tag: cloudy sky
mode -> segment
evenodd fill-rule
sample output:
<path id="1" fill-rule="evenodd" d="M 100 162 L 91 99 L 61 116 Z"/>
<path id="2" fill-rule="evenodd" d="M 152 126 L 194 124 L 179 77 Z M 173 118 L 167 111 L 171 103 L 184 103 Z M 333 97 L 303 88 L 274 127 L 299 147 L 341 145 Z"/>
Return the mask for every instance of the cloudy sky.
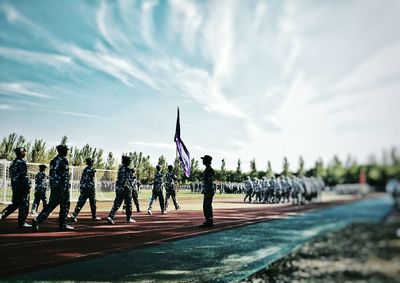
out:
<path id="1" fill-rule="evenodd" d="M 259 169 L 264 169 L 268 160 L 272 161 L 273 168 L 279 171 L 283 156 L 287 156 L 295 170 L 299 154 L 303 155 L 308 168 L 320 156 L 327 162 L 335 153 L 344 158 L 350 153 L 362 163 L 369 155 L 400 144 L 399 122 L 400 118 L 400 1 L 185 1 L 181 0 L 161 1 L 41 1 L 0 1 L 0 133 L 2 137 L 14 132 L 24 135 L 27 139 L 44 138 L 49 145 L 56 144 L 64 134 L 68 136 L 70 145 L 82 146 L 86 143 L 119 154 L 129 151 L 142 151 L 152 156 L 154 161 L 163 153 L 171 162 L 176 154 L 173 141 L 177 105 L 181 111 L 182 137 L 193 157 L 198 158 L 204 154 L 213 155 L 217 168 L 222 158 L 226 158 L 228 167 L 234 168 L 239 157 L 247 169 L 249 160 L 255 157 Z"/>

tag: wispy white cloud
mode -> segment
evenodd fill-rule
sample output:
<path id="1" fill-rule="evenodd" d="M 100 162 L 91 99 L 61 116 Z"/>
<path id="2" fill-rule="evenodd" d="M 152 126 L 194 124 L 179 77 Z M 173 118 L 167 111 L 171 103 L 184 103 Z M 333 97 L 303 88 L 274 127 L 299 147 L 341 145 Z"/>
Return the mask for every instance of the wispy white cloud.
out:
<path id="1" fill-rule="evenodd" d="M 27 64 L 43 64 L 60 69 L 74 65 L 74 61 L 70 57 L 62 55 L 47 53 L 30 51 L 21 49 L 9 48 L 0 46 L 0 56 L 4 58 L 9 59 L 15 60 Z"/>
<path id="2" fill-rule="evenodd" d="M 157 0 L 151 0 L 147 1 L 143 1 L 141 4 L 141 25 L 142 37 L 147 45 L 152 48 L 157 48 L 156 40 L 154 38 L 155 31 L 154 27 L 154 23 L 153 16 L 154 8 L 158 5 L 159 1 Z"/>
<path id="3" fill-rule="evenodd" d="M 173 0 L 169 1 L 170 7 L 169 11 L 170 13 L 170 25 L 171 29 L 169 35 L 171 41 L 176 37 L 180 37 L 182 44 L 186 50 L 190 53 L 194 53 L 195 49 L 198 44 L 198 39 L 200 35 L 200 29 L 203 24 L 204 18 L 203 12 L 199 6 L 196 2 L 186 1 Z"/>
<path id="4" fill-rule="evenodd" d="M 389 81 L 396 81 L 400 76 L 400 64 L 393 58 L 400 58 L 400 41 L 390 46 L 385 47 L 374 54 L 364 61 L 350 73 L 337 82 L 332 91 L 336 93 L 341 92 L 346 92 L 346 93 L 363 90 L 378 86 L 384 83 L 385 85 Z"/>
<path id="5" fill-rule="evenodd" d="M 0 11 L 4 13 L 6 17 L 6 20 L 11 23 L 15 23 L 21 21 L 25 21 L 26 19 L 19 13 L 17 9 L 10 5 L 4 4 L 0 6 Z"/>
<path id="6" fill-rule="evenodd" d="M 128 144 L 136 146 L 150 147 L 164 149 L 174 149 L 175 147 L 175 145 L 171 143 L 172 144 L 163 143 L 153 142 L 155 143 L 149 142 L 129 142 Z"/>
<path id="7" fill-rule="evenodd" d="M 2 93 L 8 95 L 19 95 L 33 97 L 40 98 L 44 98 L 48 99 L 53 97 L 46 94 L 40 92 L 33 89 L 34 84 L 20 83 L 0 83 L 0 93 Z"/>
<path id="8" fill-rule="evenodd" d="M 76 60 L 78 60 L 87 66 L 107 74 L 117 79 L 128 87 L 134 87 L 137 82 L 141 82 L 156 90 L 159 89 L 155 80 L 146 73 L 127 60 L 114 54 L 106 53 L 104 50 L 100 51 L 90 51 L 74 45 L 65 44 L 61 48 L 66 54 L 70 54 Z"/>
<path id="9" fill-rule="evenodd" d="M 101 117 L 96 115 L 85 113 L 76 112 L 62 111 L 50 111 L 50 112 L 59 114 L 64 115 L 80 117 L 90 118 L 99 119 L 104 119 L 104 117 Z"/>
<path id="10" fill-rule="evenodd" d="M 14 110 L 16 109 L 12 106 L 7 104 L 0 104 L 0 110 Z"/>

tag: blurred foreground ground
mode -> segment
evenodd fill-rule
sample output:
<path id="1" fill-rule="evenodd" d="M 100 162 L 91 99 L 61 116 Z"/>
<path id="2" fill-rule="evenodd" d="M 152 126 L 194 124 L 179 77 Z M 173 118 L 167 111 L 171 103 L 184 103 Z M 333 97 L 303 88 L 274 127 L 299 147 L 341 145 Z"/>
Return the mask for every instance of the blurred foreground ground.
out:
<path id="1" fill-rule="evenodd" d="M 400 227 L 400 215 L 399 211 L 394 211 L 384 222 L 375 224 L 367 223 L 359 223 L 353 224 L 342 230 L 328 234 L 308 244 L 286 257 L 274 263 L 250 277 L 243 282 L 362 282 L 400 282 L 400 237 L 395 234 Z"/>

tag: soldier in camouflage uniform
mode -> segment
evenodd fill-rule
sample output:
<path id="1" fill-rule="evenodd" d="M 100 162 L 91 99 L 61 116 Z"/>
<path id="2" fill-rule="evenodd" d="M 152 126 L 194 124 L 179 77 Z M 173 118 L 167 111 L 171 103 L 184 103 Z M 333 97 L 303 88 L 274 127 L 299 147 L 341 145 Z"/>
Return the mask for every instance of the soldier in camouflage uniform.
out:
<path id="1" fill-rule="evenodd" d="M 133 170 L 129 166 L 131 163 L 131 158 L 127 156 L 122 156 L 122 166 L 119 168 L 118 173 L 115 192 L 116 192 L 116 197 L 114 201 L 114 204 L 107 218 L 107 222 L 110 224 L 114 224 L 114 218 L 116 213 L 120 207 L 123 200 L 126 205 L 126 222 L 131 223 L 137 222 L 131 217 L 132 211 L 132 190 Z"/>
<path id="2" fill-rule="evenodd" d="M 96 208 L 95 187 L 95 179 L 94 181 L 96 171 L 93 167 L 93 158 L 86 158 L 87 167 L 84 168 L 80 181 L 80 195 L 74 211 L 70 219 L 76 222 L 77 220 L 77 216 L 85 204 L 88 198 L 89 198 L 90 207 L 92 216 L 92 220 L 96 221 L 100 221 L 102 219 L 96 215 L 96 211 L 97 207 Z"/>
<path id="3" fill-rule="evenodd" d="M 249 203 L 251 203 L 253 191 L 253 182 L 251 180 L 250 176 L 247 176 L 246 180 L 244 181 L 245 191 L 245 196 L 244 201 L 245 203 L 247 198 L 249 199 Z"/>
<path id="4" fill-rule="evenodd" d="M 205 219 L 205 222 L 198 227 L 207 228 L 213 226 L 213 212 L 212 203 L 215 192 L 215 189 L 213 185 L 215 177 L 215 173 L 211 166 L 212 156 L 206 155 L 202 157 L 203 163 L 206 167 L 203 173 L 203 192 L 204 196 L 203 203 L 203 211 Z"/>
<path id="5" fill-rule="evenodd" d="M 36 216 L 36 211 L 39 205 L 40 201 L 42 201 L 43 207 L 43 208 L 46 207 L 47 203 L 46 188 L 47 190 L 46 177 L 45 170 L 47 167 L 46 165 L 42 164 L 43 165 L 39 165 L 39 173 L 36 174 L 35 179 L 35 189 L 34 200 L 32 205 L 31 214 L 35 216 Z"/>
<path id="6" fill-rule="evenodd" d="M 11 163 L 9 170 L 11 179 L 12 193 L 12 203 L 7 206 L 0 214 L 0 220 L 5 218 L 12 213 L 17 209 L 19 209 L 18 220 L 18 227 L 23 228 L 27 228 L 32 226 L 26 223 L 26 219 L 28 215 L 29 209 L 29 196 L 30 192 L 31 184 L 28 174 L 26 162 L 23 158 L 26 156 L 26 152 L 25 148 L 21 147 L 17 147 L 14 151 L 16 155 L 16 159 Z"/>
<path id="7" fill-rule="evenodd" d="M 173 170 L 173 166 L 171 165 L 168 166 L 168 171 L 165 178 L 166 188 L 165 211 L 168 207 L 168 201 L 171 196 L 176 210 L 180 209 L 180 207 L 178 203 L 177 202 L 176 196 L 175 181 L 179 178 L 174 174 Z"/>
<path id="8" fill-rule="evenodd" d="M 49 203 L 33 221 L 33 227 L 34 231 L 38 232 L 40 223 L 42 223 L 57 206 L 60 205 L 59 220 L 59 226 L 60 230 L 74 230 L 74 228 L 67 224 L 67 219 L 68 213 L 70 206 L 70 190 L 71 186 L 70 183 L 69 164 L 66 158 L 68 151 L 68 147 L 62 144 L 56 147 L 58 154 L 55 158 L 51 160 L 50 165 L 50 186 L 51 192 L 50 196 Z"/>
<path id="9" fill-rule="evenodd" d="M 166 214 L 165 207 L 164 197 L 163 192 L 163 175 L 161 172 L 161 168 L 158 164 L 156 167 L 156 173 L 154 178 L 154 182 L 153 186 L 152 195 L 149 205 L 148 212 L 149 215 L 153 215 L 151 210 L 154 202 L 158 197 L 162 214 Z"/>
<path id="10" fill-rule="evenodd" d="M 141 185 L 140 181 L 139 181 L 135 175 L 135 169 L 132 168 L 132 176 L 131 180 L 132 192 L 132 198 L 135 205 L 138 213 L 141 212 L 140 207 L 138 195 L 139 193 L 139 189 Z M 122 212 L 125 213 L 126 211 L 126 203 L 124 202 L 123 208 Z"/>

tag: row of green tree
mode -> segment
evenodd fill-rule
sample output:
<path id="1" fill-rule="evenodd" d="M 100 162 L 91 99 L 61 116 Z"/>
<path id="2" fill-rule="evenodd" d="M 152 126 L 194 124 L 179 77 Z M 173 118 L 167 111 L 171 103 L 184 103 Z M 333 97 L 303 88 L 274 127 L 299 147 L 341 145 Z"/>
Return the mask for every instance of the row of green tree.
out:
<path id="1" fill-rule="evenodd" d="M 243 172 L 241 160 L 239 159 L 235 170 L 228 170 L 224 158 L 221 162 L 221 167 L 216 169 L 216 179 L 223 182 L 240 182 L 248 176 L 261 178 L 265 176 L 270 177 L 280 175 L 288 176 L 295 175 L 300 177 L 307 176 L 321 176 L 327 184 L 332 186 L 337 184 L 350 183 L 357 183 L 359 180 L 360 172 L 364 171 L 368 183 L 374 186 L 382 188 L 386 183 L 388 179 L 395 178 L 400 179 L 400 156 L 395 147 L 388 151 L 384 151 L 380 163 L 375 156 L 371 156 L 366 164 L 360 164 L 353 158 L 349 155 L 346 161 L 342 162 L 338 156 L 334 156 L 332 160 L 325 165 L 321 159 L 317 160 L 312 168 L 306 169 L 303 157 L 299 157 L 298 168 L 292 170 L 286 156 L 283 160 L 281 170 L 277 172 L 272 169 L 271 162 L 268 162 L 265 170 L 259 170 L 256 164 L 255 158 L 250 161 L 250 172 Z M 3 138 L 0 144 L 0 159 L 4 159 L 11 160 L 15 158 L 14 149 L 19 146 L 24 146 L 27 150 L 27 161 L 34 163 L 49 163 L 51 159 L 55 157 L 57 153 L 54 146 L 48 147 L 43 139 L 37 139 L 32 142 L 26 140 L 23 136 L 13 133 Z M 67 157 L 73 166 L 84 166 L 86 157 L 91 157 L 94 161 L 94 167 L 98 169 L 115 170 L 119 166 L 112 152 L 109 152 L 106 159 L 104 159 L 104 151 L 100 148 L 96 148 L 87 144 L 81 148 L 75 146 L 70 149 Z M 155 167 L 151 164 L 149 155 L 146 155 L 141 152 L 129 152 L 124 154 L 131 157 L 132 161 L 132 165 L 136 170 L 136 174 L 142 183 L 150 183 L 155 173 Z M 187 183 L 201 181 L 202 173 L 198 160 L 191 159 L 191 176 L 187 178 L 184 175 L 178 159 L 173 163 L 176 171 L 182 182 Z M 163 156 L 159 156 L 158 163 L 164 172 L 167 170 L 167 159 Z M 68 139 L 65 135 L 59 143 L 67 145 Z"/>

